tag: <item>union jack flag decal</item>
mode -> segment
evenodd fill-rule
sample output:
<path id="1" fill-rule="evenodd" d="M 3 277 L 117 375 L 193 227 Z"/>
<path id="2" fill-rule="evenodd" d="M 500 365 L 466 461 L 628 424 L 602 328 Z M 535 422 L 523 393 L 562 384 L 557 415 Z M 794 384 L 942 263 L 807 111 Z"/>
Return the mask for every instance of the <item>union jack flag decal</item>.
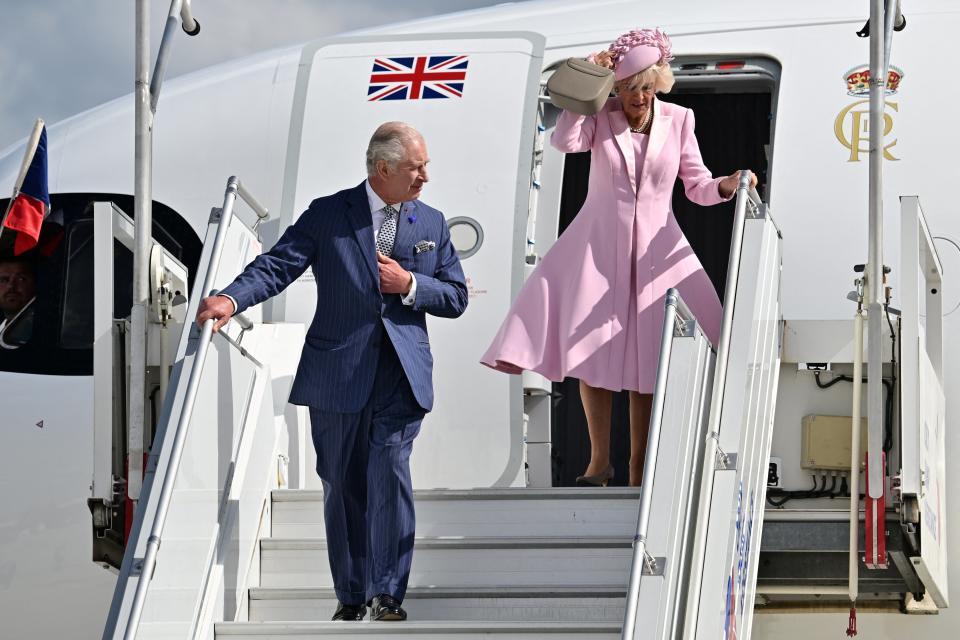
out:
<path id="1" fill-rule="evenodd" d="M 434 56 L 416 56 L 376 58 L 373 63 L 368 90 L 368 101 L 460 98 L 463 94 L 468 64 L 468 55 L 438 55 Z"/>

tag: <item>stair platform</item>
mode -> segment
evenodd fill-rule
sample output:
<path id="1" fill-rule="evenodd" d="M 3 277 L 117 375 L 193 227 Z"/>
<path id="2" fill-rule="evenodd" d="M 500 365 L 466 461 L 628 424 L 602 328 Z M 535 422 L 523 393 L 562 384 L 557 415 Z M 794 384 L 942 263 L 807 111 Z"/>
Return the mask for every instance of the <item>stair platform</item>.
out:
<path id="1" fill-rule="evenodd" d="M 417 535 L 435 537 L 458 536 L 631 536 L 635 533 L 639 504 L 639 488 L 608 487 L 604 488 L 555 488 L 539 489 L 517 488 L 460 490 L 427 490 L 415 492 Z M 324 538 L 323 509 L 323 495 L 321 491 L 282 490 L 273 492 L 272 536 L 280 538 Z"/>
<path id="2" fill-rule="evenodd" d="M 607 585 L 628 582 L 632 553 L 632 538 L 573 538 L 481 537 L 458 538 L 416 538 L 409 582 L 411 586 L 434 585 L 456 585 L 480 587 L 551 585 Z M 293 587 L 332 586 L 325 539 L 283 539 L 271 538 L 261 540 L 261 587 Z"/>
<path id="3" fill-rule="evenodd" d="M 417 529 L 409 586 L 403 605 L 411 618 L 405 622 L 329 622 L 337 603 L 329 567 L 323 517 L 323 494 L 319 491 L 274 491 L 272 495 L 270 536 L 259 540 L 259 584 L 247 590 L 247 621 L 216 623 L 215 638 L 278 639 L 292 638 L 417 638 L 469 640 L 481 638 L 521 638 L 529 640 L 563 637 L 579 640 L 619 640 L 623 620 L 639 503 L 638 488 L 579 488 L 431 490 L 415 492 Z"/>
<path id="4" fill-rule="evenodd" d="M 624 584 L 613 586 L 586 586 L 480 587 L 416 587 L 408 589 L 403 605 L 412 620 L 446 621 L 581 622 L 598 622 L 621 623 L 624 615 L 626 591 Z M 249 615 L 251 621 L 317 621 L 329 619 L 338 604 L 333 588 L 250 588 Z"/>
<path id="5" fill-rule="evenodd" d="M 478 640 L 492 638 L 507 640 L 537 640 L 561 637 L 575 638 L 579 640 L 616 640 L 620 638 L 621 623 L 552 623 L 530 622 L 525 623 L 507 622 L 374 622 L 364 621 L 360 622 L 283 622 L 261 623 L 217 623 L 215 629 L 216 638 L 242 637 L 246 640 L 277 640 L 315 638 L 327 640 L 347 640 L 358 637 L 373 640 L 396 638 L 429 638 L 433 640 Z"/>
<path id="6" fill-rule="evenodd" d="M 848 511 L 822 510 L 817 511 L 787 510 L 780 512 L 768 510 L 762 535 L 758 573 L 758 591 L 766 593 L 767 599 L 796 600 L 786 589 L 799 586 L 812 590 L 823 587 L 838 588 L 846 587 L 848 583 L 849 530 Z M 920 555 L 914 541 L 904 531 L 898 514 L 890 512 L 886 516 L 886 549 L 889 562 L 887 569 L 869 569 L 861 562 L 859 566 L 859 586 L 861 593 L 887 596 L 900 600 L 905 592 L 921 594 L 924 587 L 910 558 Z M 859 539 L 860 556 L 865 555 L 864 526 L 861 520 Z"/>

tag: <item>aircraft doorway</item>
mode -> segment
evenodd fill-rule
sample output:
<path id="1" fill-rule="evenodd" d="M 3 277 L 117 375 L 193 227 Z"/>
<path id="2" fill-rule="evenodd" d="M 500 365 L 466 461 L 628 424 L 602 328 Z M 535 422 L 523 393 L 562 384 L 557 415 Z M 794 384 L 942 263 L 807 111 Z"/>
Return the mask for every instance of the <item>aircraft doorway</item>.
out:
<path id="1" fill-rule="evenodd" d="M 779 65 L 768 59 L 723 62 L 707 59 L 687 58 L 674 61 L 676 84 L 672 92 L 661 97 L 666 101 L 693 109 L 696 116 L 696 133 L 704 162 L 715 176 L 728 175 L 739 168 L 750 168 L 758 175 L 758 191 L 765 197 L 769 189 Z M 674 188 L 673 207 L 677 220 L 722 300 L 725 283 L 734 212 L 733 200 L 707 209 L 686 200 L 679 178 Z M 553 480 L 554 486 L 573 486 L 589 461 L 590 444 L 577 379 L 569 378 L 553 385 L 554 401 L 551 422 Z M 558 235 L 563 232 L 577 214 L 586 197 L 590 162 L 590 152 L 565 156 L 560 204 Z M 610 485 L 626 485 L 628 477 L 629 439 L 628 394 L 623 392 L 614 395 L 611 440 L 611 460 L 616 472 Z"/>
<path id="2" fill-rule="evenodd" d="M 36 295 L 16 321 L 24 327 L 4 327 L 0 318 L 0 372 L 52 375 L 90 376 L 93 369 L 93 292 L 95 283 L 93 273 L 93 216 L 91 204 L 96 201 L 113 201 L 121 210 L 133 211 L 133 197 L 119 194 L 74 193 L 52 195 L 50 212 L 44 220 L 38 246 L 14 260 L 32 273 Z M 196 234 L 179 214 L 161 203 L 153 203 L 153 233 L 158 242 L 187 267 L 191 282 L 199 259 L 201 243 Z M 116 292 L 115 318 L 129 318 L 132 302 L 132 251 L 121 246 L 117 249 L 115 273 L 113 286 Z M 0 245 L 0 263 L 14 261 L 13 249 L 14 233 L 4 233 Z M 0 211 L 5 210 L 8 201 L 0 199 Z M 9 333 L 19 333 L 21 339 L 11 340 Z"/>

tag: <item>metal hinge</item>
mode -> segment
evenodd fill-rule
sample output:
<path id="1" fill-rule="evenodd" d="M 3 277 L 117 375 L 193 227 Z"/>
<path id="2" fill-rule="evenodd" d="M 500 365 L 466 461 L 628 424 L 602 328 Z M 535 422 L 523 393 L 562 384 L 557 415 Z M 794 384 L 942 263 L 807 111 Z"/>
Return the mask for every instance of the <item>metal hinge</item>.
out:
<path id="1" fill-rule="evenodd" d="M 642 575 L 651 576 L 665 576 L 666 557 L 654 557 L 644 551 L 644 562 L 642 571 Z"/>
<path id="2" fill-rule="evenodd" d="M 644 535 L 636 534 L 633 539 L 633 545 L 635 549 L 638 544 L 644 544 L 643 555 L 643 560 L 642 575 L 659 576 L 663 576 L 665 573 L 666 557 L 654 557 L 650 555 L 645 546 L 646 540 Z"/>
<path id="3" fill-rule="evenodd" d="M 694 337 L 697 324 L 694 319 L 684 320 L 676 315 L 674 323 L 674 331 L 673 333 L 674 337 Z"/>
<path id="4" fill-rule="evenodd" d="M 717 467 L 724 470 L 736 470 L 737 468 L 738 453 L 726 453 L 720 446 L 719 434 L 716 432 L 711 432 L 708 438 L 711 438 L 717 441 L 716 462 Z"/>

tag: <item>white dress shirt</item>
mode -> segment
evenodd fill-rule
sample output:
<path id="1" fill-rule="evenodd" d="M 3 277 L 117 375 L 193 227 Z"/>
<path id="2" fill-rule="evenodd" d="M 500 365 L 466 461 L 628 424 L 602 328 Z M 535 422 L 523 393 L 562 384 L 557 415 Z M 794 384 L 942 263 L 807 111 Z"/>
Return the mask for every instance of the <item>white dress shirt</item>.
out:
<path id="1" fill-rule="evenodd" d="M 374 242 L 375 246 L 377 238 L 386 216 L 384 209 L 387 205 L 375 192 L 370 185 L 368 180 L 365 180 L 364 184 L 366 191 L 369 205 L 372 215 Z M 401 298 L 401 302 L 406 306 L 412 306 L 416 299 L 417 283 L 415 275 L 411 272 L 411 287 L 409 293 Z M 237 307 L 237 303 L 234 298 L 226 294 L 218 294 L 232 302 L 235 314 Z M 399 203 L 395 208 L 399 211 L 403 203 Z M 397 222 L 398 228 L 400 223 L 399 218 Z"/>
<path id="2" fill-rule="evenodd" d="M 384 209 L 387 205 L 375 192 L 367 179 L 364 183 L 372 216 L 374 239 L 375 245 L 380 230 L 386 217 L 386 213 Z M 402 303 L 407 306 L 413 305 L 416 298 L 417 283 L 415 275 L 411 272 L 411 287 L 409 293 L 401 298 Z M 398 212 L 402 207 L 402 203 L 398 203 L 395 207 Z M 401 224 L 399 218 L 397 222 L 397 228 Z"/>

